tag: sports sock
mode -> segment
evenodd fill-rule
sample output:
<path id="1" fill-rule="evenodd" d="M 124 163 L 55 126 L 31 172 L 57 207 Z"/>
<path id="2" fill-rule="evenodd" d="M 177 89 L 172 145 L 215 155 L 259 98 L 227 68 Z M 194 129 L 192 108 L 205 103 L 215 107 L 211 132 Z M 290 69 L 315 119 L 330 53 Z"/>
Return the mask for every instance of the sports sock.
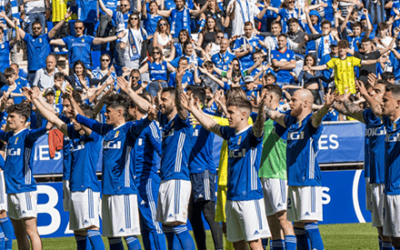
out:
<path id="1" fill-rule="evenodd" d="M 100 232 L 97 230 L 89 230 L 87 231 L 88 237 L 89 239 L 93 250 L 104 250 L 105 248 L 103 240 L 102 240 Z"/>
<path id="2" fill-rule="evenodd" d="M 272 249 L 275 250 L 283 250 L 285 249 L 285 245 L 284 240 L 279 239 L 277 240 L 272 240 L 271 245 Z"/>
<path id="3" fill-rule="evenodd" d="M 179 241 L 176 237 L 173 231 L 173 228 L 169 226 L 165 226 L 163 225 L 162 229 L 167 239 L 168 249 L 175 249 L 174 246 L 175 245 L 174 243 L 175 241 Z"/>
<path id="4" fill-rule="evenodd" d="M 262 239 L 263 250 L 264 249 L 268 246 L 268 240 L 270 239 L 266 238 L 268 239 Z"/>
<path id="5" fill-rule="evenodd" d="M 88 239 L 87 235 L 83 236 L 84 235 L 75 235 L 75 239 L 77 243 L 77 250 L 86 250 L 87 248 L 86 249 L 87 237 Z"/>
<path id="6" fill-rule="evenodd" d="M 319 223 L 305 223 L 305 231 L 306 231 L 312 247 L 312 249 L 319 250 L 324 250 L 324 247 L 322 239 L 319 231 L 318 224 Z"/>
<path id="7" fill-rule="evenodd" d="M 11 222 L 9 218 L 7 217 L 5 218 L 1 218 L 0 221 L 0 225 L 4 233 L 5 239 L 5 250 L 11 250 L 14 236 L 14 230 Z"/>
<path id="8" fill-rule="evenodd" d="M 181 245 L 182 249 L 189 250 L 195 250 L 195 244 L 192 238 L 192 237 L 187 229 L 186 225 L 181 225 L 177 226 L 174 226 L 172 227 L 175 234 L 179 240 Z"/>
<path id="9" fill-rule="evenodd" d="M 379 247 L 380 250 L 382 249 L 382 239 L 380 235 L 378 235 Z"/>
<path id="10" fill-rule="evenodd" d="M 5 247 L 5 242 L 4 231 L 3 233 L 1 226 L 0 228 L 0 249 L 4 249 Z"/>
<path id="11" fill-rule="evenodd" d="M 296 237 L 297 243 L 297 249 L 300 250 L 309 250 L 310 248 L 309 242 L 308 239 L 306 232 L 303 228 L 297 228 L 295 227 L 294 229 Z"/>
<path id="12" fill-rule="evenodd" d="M 115 250 L 124 250 L 124 247 L 122 241 L 120 237 L 116 238 L 108 238 L 110 249 Z"/>
<path id="13" fill-rule="evenodd" d="M 392 246 L 391 242 L 386 242 L 382 241 L 382 248 L 380 249 L 385 250 L 392 250 L 393 249 Z"/>
<path id="14" fill-rule="evenodd" d="M 141 248 L 140 242 L 138 238 L 135 236 L 130 236 L 125 238 L 129 250 L 140 250 Z"/>
<path id="15" fill-rule="evenodd" d="M 286 236 L 285 237 L 285 249 L 288 250 L 296 250 L 297 241 L 296 240 L 296 236 L 294 235 L 288 235 Z"/>

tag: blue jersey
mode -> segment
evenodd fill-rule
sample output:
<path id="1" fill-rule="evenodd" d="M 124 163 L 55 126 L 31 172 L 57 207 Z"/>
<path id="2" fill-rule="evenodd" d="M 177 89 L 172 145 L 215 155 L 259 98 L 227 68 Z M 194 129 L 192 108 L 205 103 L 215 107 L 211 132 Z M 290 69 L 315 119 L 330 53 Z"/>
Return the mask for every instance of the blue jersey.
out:
<path id="1" fill-rule="evenodd" d="M 189 160 L 192 144 L 193 127 L 190 122 L 189 114 L 185 120 L 182 120 L 178 114 L 172 119 L 168 121 L 168 117 L 159 113 L 158 115 L 160 124 L 162 128 L 162 153 L 160 173 L 162 181 L 175 179 L 190 180 L 189 175 Z"/>
<path id="2" fill-rule="evenodd" d="M 278 50 L 273 50 L 271 53 L 271 60 L 275 59 L 278 61 L 286 62 L 290 62 L 291 60 L 295 60 L 294 53 L 292 50 L 286 49 L 286 50 L 282 52 Z M 290 74 L 291 70 L 286 70 L 280 69 L 276 74 L 276 83 L 294 83 L 293 75 L 292 77 Z"/>
<path id="3" fill-rule="evenodd" d="M 175 54 L 175 58 L 178 58 L 182 56 L 183 55 L 183 51 L 182 44 L 180 43 L 174 43 L 176 53 Z"/>
<path id="4" fill-rule="evenodd" d="M 134 148 L 131 152 L 131 160 L 133 160 L 136 168 L 136 179 L 135 179 L 137 187 L 143 182 L 147 183 L 148 179 L 157 179 L 159 183 L 160 176 L 157 172 L 157 153 L 159 157 L 162 155 L 161 146 L 161 133 L 157 122 L 153 121 L 148 127 L 143 130 L 136 142 Z"/>
<path id="5" fill-rule="evenodd" d="M 144 26 L 148 36 L 150 35 L 154 35 L 155 32 L 157 28 L 157 24 L 160 19 L 162 19 L 162 17 L 156 14 L 157 15 L 152 15 L 149 13 L 147 13 L 147 17 L 144 21 Z"/>
<path id="6" fill-rule="evenodd" d="M 189 160 L 189 170 L 191 174 L 201 173 L 208 169 L 212 173 L 217 173 L 216 168 L 213 159 L 213 150 L 214 140 L 215 134 L 207 130 L 200 125 L 196 125 L 193 130 L 192 149 Z"/>
<path id="7" fill-rule="evenodd" d="M 72 160 L 71 153 L 71 141 L 69 138 L 69 137 L 64 136 L 63 143 L 63 175 L 62 180 L 70 180 L 70 176 Z"/>
<path id="8" fill-rule="evenodd" d="M 369 153 L 370 181 L 370 183 L 377 184 L 384 184 L 385 161 L 385 157 L 383 153 L 385 149 L 385 144 L 386 130 L 384 125 L 382 121 L 379 117 L 375 116 L 371 109 L 367 109 L 363 111 L 363 116 L 366 126 L 366 131 L 365 136 L 368 137 L 369 147 L 368 145 Z"/>
<path id="9" fill-rule="evenodd" d="M 258 172 L 260 167 L 262 151 L 262 143 L 263 137 L 258 138 L 254 136 L 252 129 L 252 125 L 243 130 L 236 133 L 234 129 L 227 126 L 220 126 L 220 132 L 223 139 L 228 141 L 228 169 L 227 200 L 235 201 L 254 200 L 263 198 L 263 193 L 261 183 L 258 177 Z"/>
<path id="10" fill-rule="evenodd" d="M 18 78 L 15 82 L 16 86 L 16 88 L 10 93 L 18 94 L 23 94 L 22 87 L 29 87 L 29 83 L 27 86 L 27 82 L 26 80 L 24 81 Z M 24 100 L 26 100 L 27 99 L 23 96 L 17 96 L 12 98 L 14 99 L 14 104 L 18 104 L 22 102 Z M 0 90 L 6 92 L 9 88 L 9 86 L 7 85 L 3 85 Z M 20 84 L 17 83 L 17 80 L 20 80 L 18 81 Z"/>
<path id="11" fill-rule="evenodd" d="M 67 130 L 69 136 L 71 140 L 71 158 L 72 162 L 71 167 L 70 190 L 72 192 L 82 192 L 89 188 L 96 192 L 100 192 L 100 187 L 96 173 L 96 170 L 99 159 L 99 156 L 102 149 L 102 137 L 98 134 L 96 132 L 92 131 L 90 135 L 80 135 L 79 131 L 75 131 L 73 124 L 69 124 Z"/>
<path id="12" fill-rule="evenodd" d="M 79 60 L 80 60 L 85 64 L 86 68 L 91 69 L 91 47 L 93 43 L 94 37 L 84 35 L 80 37 L 70 36 L 69 36 L 62 39 L 65 44 L 67 45 L 69 53 L 68 55 L 69 65 L 70 68 L 73 68 L 74 63 Z"/>
<path id="13" fill-rule="evenodd" d="M 95 0 L 77 0 L 76 3 L 77 3 L 78 11 L 78 20 L 79 20 L 85 23 L 96 23 L 97 21 L 97 1 Z"/>
<path id="14" fill-rule="evenodd" d="M 323 121 L 338 121 L 339 115 L 339 113 L 335 110 L 334 109 L 330 111 L 323 117 Z"/>
<path id="15" fill-rule="evenodd" d="M 383 117 L 383 122 L 386 128 L 386 132 L 387 132 L 385 140 L 385 186 L 384 193 L 390 195 L 400 195 L 400 122 L 398 118 L 395 122 L 391 122 L 388 117 Z"/>
<path id="16" fill-rule="evenodd" d="M 106 8 L 112 10 L 114 12 L 118 11 L 117 10 L 117 8 L 118 0 L 104 0 L 103 2 Z M 99 8 L 99 10 L 101 14 L 106 15 L 106 13 L 101 10 L 103 9 Z"/>
<path id="17" fill-rule="evenodd" d="M 196 66 L 202 66 L 203 62 L 203 60 L 201 58 L 192 56 L 193 57 L 185 56 L 187 55 L 182 55 L 181 57 L 183 56 L 187 58 L 189 63 L 190 64 L 194 64 Z M 180 57 L 176 57 L 175 59 L 170 62 L 170 63 L 173 67 L 178 68 L 179 64 L 179 61 Z"/>
<path id="18" fill-rule="evenodd" d="M 3 72 L 4 72 L 4 70 L 10 66 L 10 50 L 11 48 L 8 41 L 7 41 L 0 44 L 0 71 Z"/>
<path id="19" fill-rule="evenodd" d="M 155 81 L 160 80 L 167 81 L 168 77 L 167 67 L 167 63 L 166 61 L 162 61 L 160 64 L 155 62 L 147 62 L 148 64 L 148 69 L 151 81 Z"/>
<path id="20" fill-rule="evenodd" d="M 347 40 L 349 43 L 349 47 L 350 49 L 355 51 L 356 52 L 360 51 L 358 49 L 358 44 L 361 44 L 361 41 L 364 36 L 362 35 L 361 35 L 357 37 L 353 37 L 347 36 Z"/>
<path id="21" fill-rule="evenodd" d="M 390 52 L 389 57 L 390 62 L 390 66 L 394 68 L 393 69 L 392 71 L 395 76 L 395 80 L 398 81 L 400 80 L 400 60 L 397 59 L 393 52 Z M 397 52 L 399 52 L 400 54 L 400 49 L 396 48 Z"/>
<path id="22" fill-rule="evenodd" d="M 39 36 L 38 37 L 34 37 L 27 33 L 25 33 L 25 36 L 23 40 L 25 41 L 27 49 L 27 57 L 28 71 L 36 71 L 47 66 L 45 61 L 47 57 L 50 53 L 50 39 L 47 33 Z"/>
<path id="23" fill-rule="evenodd" d="M 226 51 L 226 52 L 222 54 L 220 53 L 214 54 L 212 57 L 212 61 L 215 65 L 218 68 L 225 71 L 228 71 L 230 63 L 231 63 L 234 58 L 236 58 L 236 55 L 231 53 L 228 51 Z"/>
<path id="24" fill-rule="evenodd" d="M 148 118 L 137 122 L 129 122 L 114 128 L 112 125 L 102 124 L 94 120 L 78 115 L 76 120 L 83 125 L 91 129 L 95 132 L 103 136 L 103 179 L 102 184 L 103 190 L 103 194 L 110 195 L 136 194 L 137 190 L 134 180 L 135 180 L 135 166 L 131 165 L 130 153 L 134 146 L 139 135 L 151 122 Z"/>
<path id="25" fill-rule="evenodd" d="M 194 80 L 192 72 L 186 71 L 183 76 L 182 79 L 182 85 L 188 84 L 186 85 L 194 85 Z M 176 72 L 172 72 L 170 75 L 170 77 L 168 83 L 168 87 L 175 87 L 176 85 Z"/>
<path id="26" fill-rule="evenodd" d="M 279 14 L 278 14 L 281 18 L 281 20 L 282 34 L 288 32 L 288 20 L 292 18 L 296 18 L 296 19 L 300 20 L 303 13 L 301 10 L 300 15 L 299 17 L 299 9 L 296 8 L 291 11 L 291 10 L 285 8 L 281 8 L 280 10 L 279 8 Z"/>
<path id="27" fill-rule="evenodd" d="M 191 24 L 190 26 L 191 18 L 189 8 L 185 7 L 182 10 L 172 9 L 170 17 L 171 30 L 171 34 L 172 34 L 174 38 L 179 36 L 180 30 L 184 29 L 188 30 L 189 34 L 191 34 Z"/>
<path id="28" fill-rule="evenodd" d="M 36 191 L 36 183 L 33 177 L 32 169 L 33 159 L 32 149 L 34 148 L 34 144 L 38 138 L 46 133 L 46 126 L 34 130 L 24 129 L 16 133 L 12 132 L 5 132 L 0 129 L 0 140 L 7 142 L 6 160 L 4 172 L 7 193 L 19 193 Z"/>
<path id="29" fill-rule="evenodd" d="M 122 12 L 118 11 L 114 12 L 113 13 L 112 20 L 113 24 L 116 28 L 116 32 L 120 32 L 127 28 L 130 14 L 132 13 L 130 12 L 128 12 L 124 14 Z"/>
<path id="30" fill-rule="evenodd" d="M 243 68 L 244 69 L 248 69 L 254 65 L 253 53 L 257 50 L 255 49 L 261 49 L 261 45 L 259 43 L 259 38 L 254 36 L 253 36 L 249 39 L 243 36 L 243 37 L 236 39 L 235 44 L 234 42 L 233 50 L 241 50 L 245 48 L 246 48 L 247 44 L 250 44 L 254 50 L 249 53 L 239 59 Z"/>
<path id="31" fill-rule="evenodd" d="M 285 124 L 288 129 L 287 146 L 287 163 L 288 185 L 293 186 L 321 186 L 322 182 L 321 171 L 316 158 L 318 150 L 318 143 L 322 130 L 322 126 L 315 128 L 312 126 L 311 121 L 312 114 L 310 114 L 300 122 L 297 122 L 297 118 L 292 116 L 290 114 L 285 116 Z"/>

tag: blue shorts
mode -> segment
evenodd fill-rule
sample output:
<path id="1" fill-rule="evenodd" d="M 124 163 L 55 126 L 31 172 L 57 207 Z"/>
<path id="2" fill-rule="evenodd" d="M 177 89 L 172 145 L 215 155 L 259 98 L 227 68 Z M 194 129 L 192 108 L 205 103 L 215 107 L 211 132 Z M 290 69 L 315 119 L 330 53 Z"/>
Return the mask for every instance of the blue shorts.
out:
<path id="1" fill-rule="evenodd" d="M 191 174 L 190 173 L 190 177 L 192 185 L 192 194 L 194 198 L 194 202 L 205 201 L 215 201 L 215 186 L 217 174 L 215 173 L 211 173 L 207 170 L 201 173 Z"/>

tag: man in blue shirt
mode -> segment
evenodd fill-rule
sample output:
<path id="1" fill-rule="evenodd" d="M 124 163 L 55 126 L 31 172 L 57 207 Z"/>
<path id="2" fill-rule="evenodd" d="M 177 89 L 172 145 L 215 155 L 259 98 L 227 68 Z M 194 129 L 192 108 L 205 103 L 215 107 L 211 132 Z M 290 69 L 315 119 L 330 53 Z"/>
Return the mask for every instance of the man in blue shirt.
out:
<path id="1" fill-rule="evenodd" d="M 157 210 L 157 221 L 163 223 L 163 229 L 168 241 L 168 249 L 173 249 L 174 241 L 178 240 L 182 249 L 194 250 L 195 246 L 194 242 L 186 226 L 188 213 L 188 207 L 191 189 L 188 164 L 192 143 L 193 129 L 190 121 L 188 112 L 181 106 L 180 100 L 180 96 L 184 91 L 182 85 L 183 70 L 177 74 L 176 81 L 176 90 L 170 87 L 162 89 L 158 99 L 158 120 L 162 129 L 162 154 L 160 171 L 161 181 L 159 192 L 159 199 Z M 148 101 L 142 98 L 129 88 L 128 84 L 123 78 L 119 78 L 118 84 L 124 92 L 128 94 L 137 105 L 144 110 L 147 110 L 150 105 Z"/>
<path id="2" fill-rule="evenodd" d="M 253 126 L 249 126 L 248 121 L 252 108 L 251 104 L 247 99 L 239 98 L 228 100 L 227 107 L 227 117 L 229 121 L 229 126 L 221 126 L 194 106 L 193 97 L 182 96 L 182 105 L 190 112 L 191 112 L 204 128 L 228 141 L 228 187 L 226 209 L 226 227 L 228 240 L 234 244 L 235 249 L 247 249 L 247 244 L 252 249 L 262 249 L 261 238 L 267 238 L 271 236 L 266 217 L 262 186 L 258 175 L 261 159 L 263 128 L 266 117 L 265 112 L 265 105 L 260 105 L 257 119 Z"/>
<path id="3" fill-rule="evenodd" d="M 274 120 L 282 126 L 288 129 L 287 148 L 287 164 L 288 182 L 289 188 L 288 193 L 287 216 L 288 220 L 294 222 L 294 227 L 298 229 L 304 228 L 308 237 L 303 237 L 304 233 L 300 230 L 296 230 L 297 244 L 299 246 L 308 245 L 307 241 L 310 240 L 312 249 L 323 250 L 324 248 L 321 236 L 318 227 L 318 221 L 322 221 L 322 182 L 321 171 L 316 160 L 316 156 L 318 152 L 318 143 L 322 130 L 321 122 L 333 103 L 334 97 L 329 90 L 325 97 L 325 105 L 316 113 L 312 114 L 312 105 L 314 101 L 312 93 L 305 88 L 304 90 L 297 90 L 293 95 L 289 103 L 291 109 L 291 113 L 286 115 L 274 110 L 267 109 L 267 114 L 269 118 Z"/>
<path id="4" fill-rule="evenodd" d="M 114 94 L 107 97 L 106 101 L 105 124 L 98 123 L 96 120 L 90 119 L 78 114 L 75 120 L 82 125 L 103 136 L 103 175 L 102 188 L 103 192 L 102 205 L 102 210 L 103 236 L 109 238 L 110 249 L 115 249 L 119 250 L 124 248 L 120 237 L 124 237 L 128 245 L 129 249 L 139 249 L 140 242 L 136 236 L 140 234 L 139 217 L 137 197 L 137 190 L 135 182 L 135 164 L 130 157 L 130 153 L 143 130 L 148 126 L 155 117 L 155 112 L 148 106 L 148 117 L 137 122 L 126 122 L 128 110 L 129 101 L 127 97 L 119 94 Z"/>
<path id="5" fill-rule="evenodd" d="M 220 45 L 220 49 L 219 53 L 213 55 L 212 57 L 212 61 L 215 65 L 215 66 L 221 70 L 226 71 L 228 71 L 229 67 L 230 64 L 233 59 L 236 58 L 236 55 L 228 51 L 229 45 L 229 39 L 225 38 L 224 37 L 221 41 Z"/>
<path id="6" fill-rule="evenodd" d="M 175 87 L 176 83 L 176 76 L 178 73 L 176 72 L 179 72 L 183 71 L 184 73 L 182 79 L 182 85 L 185 90 L 188 85 L 194 85 L 194 83 L 193 74 L 188 70 L 187 69 L 189 65 L 188 60 L 186 57 L 180 57 L 179 60 L 179 66 L 177 67 L 177 71 L 175 72 L 172 72 L 169 77 L 168 87 Z"/>
<path id="7" fill-rule="evenodd" d="M 33 155 L 31 155 L 32 150 L 37 139 L 53 126 L 49 122 L 47 126 L 32 130 L 26 128 L 26 123 L 29 118 L 31 113 L 30 104 L 25 102 L 19 104 L 11 106 L 8 111 L 7 123 L 12 132 L 5 132 L 0 129 L 0 140 L 7 142 L 6 162 L 4 168 L 4 172 L 8 197 L 8 211 L 14 227 L 14 231 L 20 248 L 29 249 L 31 245 L 33 250 L 42 250 L 42 243 L 37 228 L 37 192 L 36 183 L 33 177 L 32 168 L 31 164 Z"/>
<path id="8" fill-rule="evenodd" d="M 47 33 L 41 35 L 43 28 L 38 20 L 32 23 L 33 36 L 27 33 L 22 29 L 19 28 L 2 12 L 0 16 L 6 20 L 8 25 L 15 29 L 19 34 L 21 38 L 25 41 L 27 48 L 27 58 L 28 74 L 27 79 L 32 85 L 35 75 L 36 71 L 42 68 L 46 68 L 46 59 L 50 52 L 50 41 L 55 35 L 57 31 L 72 14 L 72 12 L 66 13 L 63 20 L 62 20 Z"/>
<path id="9" fill-rule="evenodd" d="M 96 174 L 96 170 L 102 145 L 102 137 L 95 132 L 79 124 L 73 118 L 73 122 L 67 125 L 53 113 L 45 107 L 37 97 L 40 92 L 36 91 L 31 96 L 33 103 L 45 119 L 49 120 L 53 124 L 71 140 L 71 162 L 70 185 L 71 197 L 69 206 L 70 224 L 70 229 L 74 231 L 76 241 L 79 248 L 85 249 L 87 238 L 89 238 L 93 250 L 104 249 L 104 244 L 99 231 L 100 223 L 99 217 L 100 209 L 100 186 Z M 94 118 L 94 113 L 92 108 L 86 105 L 78 106 L 73 98 L 68 94 L 69 99 L 75 109 L 89 118 Z"/>
<path id="10" fill-rule="evenodd" d="M 49 44 L 63 46 L 67 46 L 69 51 L 68 58 L 69 64 L 69 68 L 72 69 L 75 62 L 81 60 L 85 65 L 87 69 L 92 69 L 91 60 L 91 46 L 114 41 L 125 36 L 125 33 L 120 33 L 116 36 L 111 36 L 106 38 L 102 38 L 84 35 L 84 31 L 85 27 L 83 22 L 79 20 L 75 22 L 75 30 L 76 36 L 69 36 L 65 38 L 52 40 Z"/>
<path id="11" fill-rule="evenodd" d="M 293 77 L 290 73 L 296 66 L 296 62 L 293 51 L 287 48 L 287 36 L 284 34 L 280 34 L 278 37 L 278 49 L 271 52 L 272 67 L 276 74 L 276 82 L 280 87 L 294 83 Z"/>
<path id="12" fill-rule="evenodd" d="M 98 0 L 99 5 L 101 10 L 107 15 L 111 18 L 113 25 L 116 29 L 117 34 L 125 29 L 127 29 L 128 24 L 128 20 L 131 13 L 130 8 L 131 7 L 130 2 L 126 0 L 122 0 L 120 5 L 121 11 L 114 10 L 113 8 L 109 8 L 104 4 L 102 0 Z M 140 4 L 140 1 L 138 1 L 138 4 Z"/>
<path id="13" fill-rule="evenodd" d="M 8 92 L 10 98 L 11 96 L 14 100 L 14 104 L 18 104 L 22 102 L 22 101 L 26 99 L 22 93 L 22 88 L 24 87 L 28 87 L 29 89 L 29 84 L 26 83 L 28 82 L 21 82 L 20 80 L 21 85 L 18 84 L 17 81 L 19 78 L 17 74 L 14 69 L 10 67 L 10 68 L 5 69 L 4 73 L 7 80 L 7 84 L 1 87 L 0 91 L 4 91 L 4 93 Z"/>

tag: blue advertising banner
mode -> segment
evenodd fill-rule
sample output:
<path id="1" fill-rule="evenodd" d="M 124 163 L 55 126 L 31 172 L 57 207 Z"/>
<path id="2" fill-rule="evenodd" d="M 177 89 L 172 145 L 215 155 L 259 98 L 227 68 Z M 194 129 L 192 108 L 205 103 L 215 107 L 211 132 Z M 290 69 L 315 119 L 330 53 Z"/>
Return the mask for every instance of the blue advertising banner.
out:
<path id="1" fill-rule="evenodd" d="M 361 170 L 349 171 L 328 171 L 322 173 L 323 183 L 323 221 L 319 224 L 350 223 L 363 223 L 371 221 L 370 213 L 365 208 L 365 181 Z M 73 236 L 73 232 L 69 230 L 69 216 L 68 212 L 63 211 L 62 188 L 62 183 L 42 183 L 38 185 L 38 227 L 40 235 L 45 238 L 60 237 L 66 237 Z M 207 224 L 204 220 L 207 229 L 209 229 Z"/>
<path id="2" fill-rule="evenodd" d="M 328 123 L 324 123 L 321 137 L 319 141 L 319 151 L 317 157 L 318 162 L 321 164 L 344 163 L 349 163 L 364 162 L 364 143 L 365 125 L 359 122 L 330 122 Z M 57 152 L 55 158 L 50 159 L 48 145 L 48 135 L 46 134 L 41 137 L 36 143 L 34 153 L 34 162 L 33 171 L 34 175 L 55 174 L 62 174 L 63 167 L 62 162 L 63 156 L 61 152 Z M 216 166 L 218 166 L 220 149 L 222 144 L 222 139 L 215 135 L 214 152 L 213 156 Z M 98 166 L 97 171 L 101 171 L 101 160 Z M 103 157 L 100 154 L 100 159 Z"/>

